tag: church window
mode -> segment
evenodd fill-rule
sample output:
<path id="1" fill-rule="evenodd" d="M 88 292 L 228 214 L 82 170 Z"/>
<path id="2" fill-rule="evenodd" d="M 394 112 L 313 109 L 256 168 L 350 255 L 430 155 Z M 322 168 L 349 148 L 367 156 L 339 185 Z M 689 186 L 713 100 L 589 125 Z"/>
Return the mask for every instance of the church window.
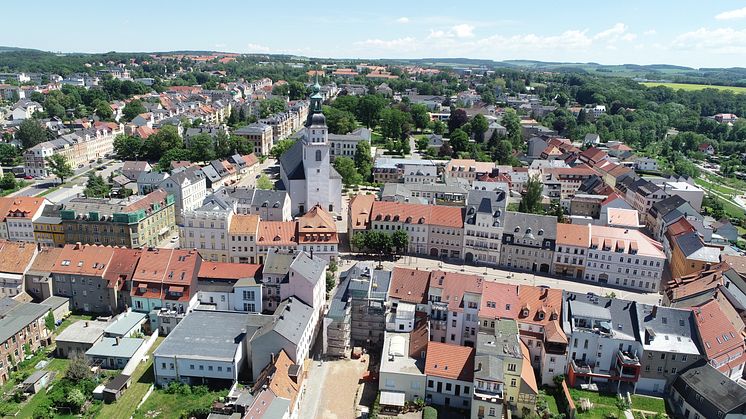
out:
<path id="1" fill-rule="evenodd" d="M 322 159 L 322 155 L 321 150 L 316 150 L 316 161 L 321 161 Z"/>

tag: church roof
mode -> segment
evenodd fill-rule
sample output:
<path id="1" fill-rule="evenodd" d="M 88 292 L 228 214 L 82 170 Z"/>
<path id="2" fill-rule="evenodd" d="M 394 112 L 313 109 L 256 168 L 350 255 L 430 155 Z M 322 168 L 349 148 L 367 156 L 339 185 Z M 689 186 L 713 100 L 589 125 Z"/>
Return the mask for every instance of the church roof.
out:
<path id="1" fill-rule="evenodd" d="M 287 175 L 289 180 L 300 180 L 305 179 L 305 175 L 302 154 L 302 141 L 296 141 L 294 145 L 281 155 L 280 160 L 280 165 Z"/>

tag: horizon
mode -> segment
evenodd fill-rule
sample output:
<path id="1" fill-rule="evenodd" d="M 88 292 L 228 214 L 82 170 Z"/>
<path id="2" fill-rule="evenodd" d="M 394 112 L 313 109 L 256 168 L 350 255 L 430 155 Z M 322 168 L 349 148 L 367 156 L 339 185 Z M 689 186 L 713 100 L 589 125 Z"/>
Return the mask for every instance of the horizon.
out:
<path id="1" fill-rule="evenodd" d="M 743 66 L 740 56 L 746 52 L 746 4 L 721 1 L 714 4 L 693 1 L 649 3 L 636 0 L 622 4 L 584 5 L 540 4 L 541 12 L 528 13 L 518 4 L 477 3 L 468 10 L 450 9 L 445 2 L 433 2 L 427 10 L 412 4 L 400 4 L 385 0 L 375 9 L 334 0 L 326 4 L 291 6 L 280 15 L 270 4 L 245 4 L 233 1 L 225 3 L 216 18 L 207 17 L 197 4 L 172 5 L 135 0 L 126 10 L 114 10 L 112 5 L 81 0 L 62 10 L 38 16 L 31 32 L 25 19 L 7 21 L 3 43 L 9 46 L 70 54 L 74 53 L 198 51 L 232 52 L 242 54 L 294 55 L 317 58 L 360 60 L 381 60 L 447 58 L 501 61 L 535 61 L 565 63 L 602 63 L 606 65 L 673 65 L 694 68 L 726 68 Z M 9 16 L 25 14 L 24 6 L 13 2 L 5 7 Z M 240 18 L 235 22 L 221 22 L 221 12 Z M 64 23 L 76 20 L 86 20 L 86 25 L 69 26 Z M 100 32 L 111 33 L 116 36 L 90 36 Z"/>

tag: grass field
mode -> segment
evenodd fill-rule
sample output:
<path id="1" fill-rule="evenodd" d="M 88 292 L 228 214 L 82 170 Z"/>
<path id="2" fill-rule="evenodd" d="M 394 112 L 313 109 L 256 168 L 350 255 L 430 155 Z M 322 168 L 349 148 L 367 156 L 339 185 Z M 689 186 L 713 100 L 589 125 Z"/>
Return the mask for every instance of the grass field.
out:
<path id="1" fill-rule="evenodd" d="M 746 93 L 746 87 L 725 86 L 711 85 L 697 84 L 675 83 L 646 82 L 645 82 L 640 83 L 648 87 L 663 86 L 678 90 L 680 89 L 690 91 L 700 90 L 708 88 L 727 91 L 731 91 L 735 93 Z"/>
<path id="2" fill-rule="evenodd" d="M 104 405 L 101 410 L 102 417 L 113 419 L 127 419 L 131 417 L 140 401 L 154 381 L 154 376 L 152 366 L 152 356 L 148 361 L 139 365 L 132 374 L 132 383 L 129 389 L 127 389 L 119 400 L 114 403 Z M 151 354 L 162 342 L 165 337 L 158 337 L 148 353 Z"/>
<path id="3" fill-rule="evenodd" d="M 156 388 L 140 409 L 135 410 L 133 417 L 136 419 L 147 419 L 156 417 L 160 419 L 178 419 L 183 417 L 195 409 L 209 409 L 213 401 L 228 394 L 227 390 L 219 391 L 209 391 L 203 394 L 195 395 L 168 394 L 162 389 Z"/>
<path id="4" fill-rule="evenodd" d="M 643 396 L 645 395 L 638 395 L 634 394 L 636 395 L 631 395 L 632 409 L 648 411 L 662 413 L 666 413 L 666 408 L 664 400 L 662 398 Z"/>

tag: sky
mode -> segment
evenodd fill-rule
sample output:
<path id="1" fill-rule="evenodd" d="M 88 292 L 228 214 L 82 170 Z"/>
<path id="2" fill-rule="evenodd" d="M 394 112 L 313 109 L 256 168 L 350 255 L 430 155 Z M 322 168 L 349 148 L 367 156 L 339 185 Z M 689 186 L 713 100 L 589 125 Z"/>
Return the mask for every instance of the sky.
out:
<path id="1" fill-rule="evenodd" d="M 411 0 L 345 1 L 255 1 L 131 0 L 124 2 L 70 0 L 60 3 L 50 1 L 49 5 L 31 15 L 27 2 L 11 2 L 2 6 L 4 18 L 0 32 L 0 45 L 64 52 L 211 50 L 244 53 L 284 53 L 327 58 L 409 58 L 458 57 L 499 60 L 520 59 L 568 62 L 596 62 L 604 64 L 670 64 L 694 67 L 723 67 L 746 66 L 746 1 L 659 0 L 535 1 L 415 1 Z"/>

